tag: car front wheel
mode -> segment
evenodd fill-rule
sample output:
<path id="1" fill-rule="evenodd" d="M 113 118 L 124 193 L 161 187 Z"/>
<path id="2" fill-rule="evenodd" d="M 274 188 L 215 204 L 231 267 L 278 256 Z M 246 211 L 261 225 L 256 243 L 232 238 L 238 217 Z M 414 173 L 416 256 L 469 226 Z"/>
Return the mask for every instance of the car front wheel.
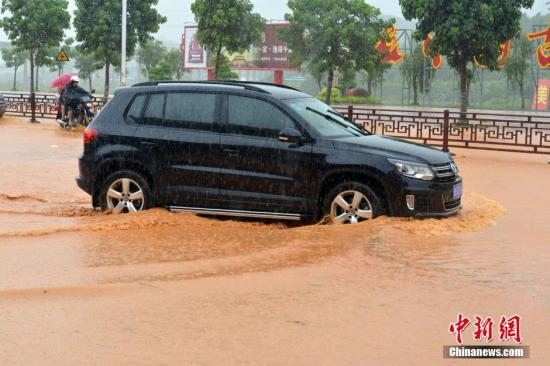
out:
<path id="1" fill-rule="evenodd" d="M 341 183 L 330 191 L 325 202 L 324 209 L 324 213 L 329 216 L 334 224 L 356 224 L 364 221 L 373 219 L 382 214 L 382 206 L 381 201 L 377 194 L 368 186 L 357 182 Z"/>
<path id="2" fill-rule="evenodd" d="M 102 192 L 100 196 L 101 208 L 105 211 L 110 210 L 115 214 L 144 211 L 152 206 L 151 196 L 151 191 L 147 182 L 140 174 L 130 171 L 121 171 L 111 174 L 104 182 Z"/>

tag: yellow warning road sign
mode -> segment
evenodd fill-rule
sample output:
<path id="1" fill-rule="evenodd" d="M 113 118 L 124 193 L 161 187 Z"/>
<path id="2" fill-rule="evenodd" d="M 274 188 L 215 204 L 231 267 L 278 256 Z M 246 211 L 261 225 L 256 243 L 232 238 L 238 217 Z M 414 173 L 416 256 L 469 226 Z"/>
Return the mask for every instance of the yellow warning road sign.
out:
<path id="1" fill-rule="evenodd" d="M 67 54 L 64 49 L 61 49 L 56 58 L 56 61 L 61 62 L 68 62 L 69 60 L 69 58 Z"/>

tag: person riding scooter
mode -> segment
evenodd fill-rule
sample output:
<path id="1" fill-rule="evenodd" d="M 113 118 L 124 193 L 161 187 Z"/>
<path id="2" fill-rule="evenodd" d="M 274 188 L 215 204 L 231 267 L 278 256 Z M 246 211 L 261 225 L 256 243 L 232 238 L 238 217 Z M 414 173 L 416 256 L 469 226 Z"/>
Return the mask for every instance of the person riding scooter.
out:
<path id="1" fill-rule="evenodd" d="M 80 78 L 76 75 L 71 77 L 70 83 L 66 86 L 61 95 L 60 98 L 63 102 L 65 109 L 68 123 L 72 123 L 75 111 L 78 107 L 81 98 L 85 96 L 92 97 L 92 95 L 84 89 L 78 85 Z"/>

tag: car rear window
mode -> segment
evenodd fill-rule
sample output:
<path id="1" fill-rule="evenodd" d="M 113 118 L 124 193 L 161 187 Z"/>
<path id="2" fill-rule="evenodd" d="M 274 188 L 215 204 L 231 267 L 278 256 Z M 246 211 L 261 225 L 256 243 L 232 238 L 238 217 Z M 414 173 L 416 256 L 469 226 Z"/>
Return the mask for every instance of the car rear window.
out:
<path id="1" fill-rule="evenodd" d="M 165 94 L 151 94 L 148 103 L 143 116 L 142 120 L 144 124 L 153 125 L 162 125 L 163 119 L 165 98 Z"/>
<path id="2" fill-rule="evenodd" d="M 143 110 L 147 101 L 147 96 L 145 95 L 139 95 L 133 100 L 132 104 L 128 110 L 126 119 L 131 122 L 138 123 L 139 123 L 143 112 Z"/>

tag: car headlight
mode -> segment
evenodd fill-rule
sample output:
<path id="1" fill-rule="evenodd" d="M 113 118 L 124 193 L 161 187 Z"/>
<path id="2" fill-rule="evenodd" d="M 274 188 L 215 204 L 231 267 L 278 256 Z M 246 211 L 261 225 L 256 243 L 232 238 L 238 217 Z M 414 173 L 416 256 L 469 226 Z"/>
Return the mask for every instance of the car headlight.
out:
<path id="1" fill-rule="evenodd" d="M 396 172 L 405 176 L 412 178 L 424 180 L 429 181 L 434 179 L 434 175 L 431 169 L 428 165 L 419 163 L 388 159 L 389 163 L 393 166 Z"/>

